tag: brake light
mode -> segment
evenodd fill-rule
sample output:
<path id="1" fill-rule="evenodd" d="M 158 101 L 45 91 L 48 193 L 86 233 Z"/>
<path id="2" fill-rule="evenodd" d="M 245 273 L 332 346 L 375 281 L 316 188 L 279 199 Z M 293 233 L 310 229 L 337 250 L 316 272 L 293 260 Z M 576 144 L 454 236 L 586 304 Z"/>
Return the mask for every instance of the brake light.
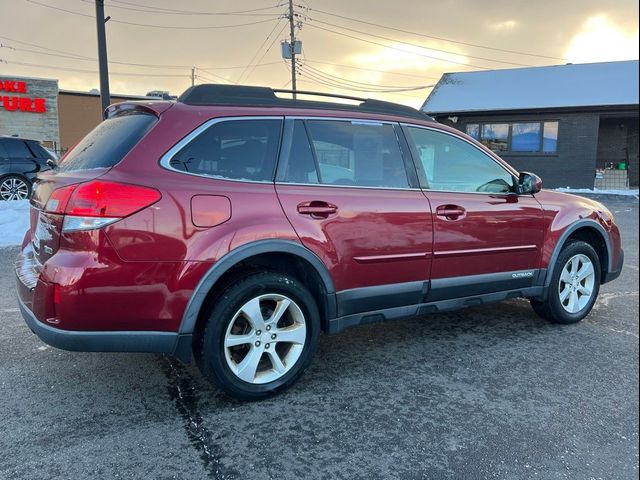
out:
<path id="1" fill-rule="evenodd" d="M 54 191 L 47 203 L 45 209 L 48 213 L 64 214 L 63 231 L 89 230 L 102 227 L 139 211 L 158 201 L 161 197 L 161 193 L 152 188 L 128 184 L 95 180 L 90 182 L 66 186 Z"/>
<path id="2" fill-rule="evenodd" d="M 156 189 L 134 185 L 102 181 L 92 181 L 78 185 L 67 205 L 65 213 L 69 216 L 123 218 L 151 205 L 162 197 Z"/>

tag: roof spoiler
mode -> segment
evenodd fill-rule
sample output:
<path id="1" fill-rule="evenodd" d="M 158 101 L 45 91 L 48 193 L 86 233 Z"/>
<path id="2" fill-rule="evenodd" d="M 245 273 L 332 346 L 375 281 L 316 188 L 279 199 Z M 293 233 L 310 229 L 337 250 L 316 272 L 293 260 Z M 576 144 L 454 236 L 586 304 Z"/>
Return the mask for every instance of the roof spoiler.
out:
<path id="1" fill-rule="evenodd" d="M 172 106 L 175 102 L 160 102 L 154 101 L 152 102 L 122 102 L 113 104 L 106 108 L 103 114 L 103 119 L 112 118 L 116 116 L 122 115 L 139 113 L 144 114 L 150 114 L 159 117 L 164 112 Z"/>

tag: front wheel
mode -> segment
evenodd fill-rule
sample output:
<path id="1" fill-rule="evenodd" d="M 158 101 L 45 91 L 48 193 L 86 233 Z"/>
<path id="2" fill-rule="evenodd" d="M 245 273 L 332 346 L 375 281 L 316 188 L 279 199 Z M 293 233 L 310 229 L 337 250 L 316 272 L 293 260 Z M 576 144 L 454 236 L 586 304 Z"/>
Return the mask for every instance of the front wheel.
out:
<path id="1" fill-rule="evenodd" d="M 318 345 L 320 326 L 319 313 L 313 297 L 305 287 L 295 278 L 274 272 L 263 272 L 251 275 L 228 287 L 224 293 L 216 298 L 208 313 L 199 351 L 199 365 L 204 375 L 211 379 L 230 395 L 243 400 L 260 399 L 282 391 L 292 385 L 304 372 L 310 363 Z"/>
<path id="2" fill-rule="evenodd" d="M 542 317 L 556 323 L 566 324 L 575 323 L 586 317 L 593 307 L 598 296 L 601 279 L 601 269 L 598 255 L 591 245 L 582 241 L 575 241 L 564 246 L 558 257 L 556 266 L 553 272 L 546 301 L 531 300 L 532 308 Z"/>

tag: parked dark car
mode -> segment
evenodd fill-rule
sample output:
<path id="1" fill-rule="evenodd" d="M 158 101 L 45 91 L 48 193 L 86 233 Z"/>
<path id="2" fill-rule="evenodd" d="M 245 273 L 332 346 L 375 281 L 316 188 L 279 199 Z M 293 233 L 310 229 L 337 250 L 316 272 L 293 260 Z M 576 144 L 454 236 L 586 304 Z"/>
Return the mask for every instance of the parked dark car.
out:
<path id="1" fill-rule="evenodd" d="M 358 105 L 278 98 L 270 88 L 203 85 L 190 88 L 175 102 L 128 102 L 108 107 L 107 118 L 70 151 L 55 169 L 39 174 L 31 201 L 31 223 L 15 266 L 20 309 L 28 325 L 44 342 L 67 350 L 162 352 L 189 362 L 193 356 L 204 374 L 234 396 L 246 399 L 262 398 L 291 386 L 310 364 L 321 332 L 334 333 L 358 325 L 478 305 L 519 297 L 529 299 L 534 310 L 549 321 L 565 324 L 581 321 L 592 309 L 601 284 L 617 278 L 624 264 L 619 231 L 611 212 L 596 201 L 542 189 L 540 179 L 533 174 L 517 171 L 474 139 L 407 106 L 358 98 Z"/>
<path id="2" fill-rule="evenodd" d="M 38 141 L 14 137 L 0 137 L 0 200 L 20 200 L 28 198 L 31 191 L 33 181 L 39 172 L 48 170 L 52 167 L 47 164 L 48 160 L 55 160 L 54 155 L 43 147 Z"/>

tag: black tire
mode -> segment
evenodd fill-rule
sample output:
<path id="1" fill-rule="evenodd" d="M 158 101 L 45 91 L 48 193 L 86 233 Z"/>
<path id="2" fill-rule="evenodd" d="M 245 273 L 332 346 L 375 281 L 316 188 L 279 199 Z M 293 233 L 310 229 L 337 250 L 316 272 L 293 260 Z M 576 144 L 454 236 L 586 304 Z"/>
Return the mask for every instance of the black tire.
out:
<path id="1" fill-rule="evenodd" d="M 7 182 L 12 180 L 16 180 L 23 183 L 26 187 L 27 191 L 26 199 L 30 197 L 32 190 L 32 183 L 26 178 L 20 175 L 16 175 L 10 174 L 0 178 L 0 186 L 3 186 Z M 8 198 L 4 198 L 1 194 L 0 196 L 0 201 L 8 200 Z"/>
<path id="2" fill-rule="evenodd" d="M 598 254 L 590 244 L 582 241 L 571 241 L 563 247 L 554 265 L 552 277 L 549 286 L 546 300 L 539 300 L 531 299 L 530 302 L 534 311 L 541 317 L 554 323 L 563 324 L 570 324 L 579 322 L 588 315 L 596 302 L 599 291 L 601 279 L 601 273 L 600 260 Z M 591 296 L 588 302 L 582 309 L 575 313 L 571 313 L 564 308 L 561 303 L 559 291 L 560 276 L 564 267 L 571 258 L 580 254 L 587 256 L 593 265 L 595 277 L 594 285 Z"/>
<path id="3" fill-rule="evenodd" d="M 310 365 L 318 345 L 320 330 L 320 315 L 313 296 L 296 278 L 283 274 L 269 271 L 251 274 L 230 285 L 211 302 L 205 317 L 205 325 L 199 340 L 200 344 L 199 348 L 194 348 L 198 355 L 197 363 L 204 376 L 208 378 L 233 397 L 242 400 L 259 400 L 281 392 L 293 385 Z M 298 358 L 290 369 L 280 377 L 269 383 L 255 384 L 240 379 L 231 369 L 227 362 L 224 340 L 228 328 L 236 313 L 245 303 L 259 296 L 272 294 L 285 296 L 296 304 L 304 316 L 304 323 L 306 327 L 306 335 L 303 348 Z"/>

